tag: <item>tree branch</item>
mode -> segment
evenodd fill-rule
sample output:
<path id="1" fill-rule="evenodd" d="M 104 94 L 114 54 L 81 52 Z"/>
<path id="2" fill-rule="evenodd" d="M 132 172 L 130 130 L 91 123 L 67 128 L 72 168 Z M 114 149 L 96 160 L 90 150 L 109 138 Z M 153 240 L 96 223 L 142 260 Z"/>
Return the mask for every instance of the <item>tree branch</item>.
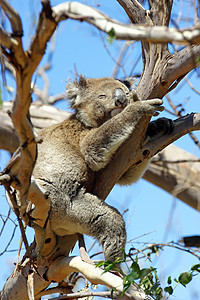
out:
<path id="1" fill-rule="evenodd" d="M 80 257 L 73 257 L 59 256 L 55 261 L 50 263 L 46 262 L 45 266 L 41 266 L 38 270 L 40 276 L 36 273 L 34 273 L 34 292 L 37 299 L 41 293 L 39 292 L 43 290 L 53 281 L 59 282 L 65 279 L 70 273 L 75 272 L 81 272 L 91 283 L 96 284 L 102 284 L 106 286 L 111 289 L 115 289 L 115 293 L 119 292 L 118 299 L 126 300 L 130 299 L 135 300 L 142 300 L 146 299 L 146 294 L 136 285 L 130 287 L 122 298 L 120 296 L 123 290 L 123 282 L 122 278 L 112 273 L 108 272 L 104 272 L 104 270 L 98 268 L 94 265 L 82 261 Z M 9 279 L 6 283 L 0 295 L 2 300 L 7 300 L 5 299 L 14 300 L 28 300 L 28 294 L 26 288 L 26 277 L 28 277 L 29 267 L 27 261 L 21 267 L 21 271 L 18 271 L 16 276 L 11 275 Z M 153 300 L 150 296 L 148 299 Z"/>
<path id="2" fill-rule="evenodd" d="M 145 139 L 145 134 L 146 130 L 144 127 L 138 126 L 132 134 L 128 141 L 126 141 L 113 157 L 112 161 L 108 165 L 104 170 L 100 170 L 96 177 L 96 185 L 94 186 L 93 193 L 102 199 L 106 198 L 115 184 L 124 172 L 132 165 L 136 166 L 141 162 L 147 158 L 153 157 L 157 153 L 176 140 L 187 133 L 196 130 L 200 130 L 200 114 L 193 114 L 180 118 L 174 121 L 174 129 L 172 133 L 168 135 L 163 135 L 155 139 L 148 142 L 143 146 L 144 140 L 142 143 L 142 135 Z M 104 186 L 104 189 L 101 187 Z"/>
<path id="3" fill-rule="evenodd" d="M 195 156 L 183 150 L 172 144 L 165 149 L 157 154 L 153 159 L 143 177 L 146 180 L 170 193 L 173 196 L 178 198 L 190 206 L 199 211 L 200 211 L 200 175 L 200 160 Z"/>
<path id="4" fill-rule="evenodd" d="M 113 19 L 93 8 L 77 2 L 66 2 L 56 6 L 52 8 L 53 16 L 57 22 L 69 18 L 74 19 L 80 21 L 85 21 L 90 24 L 94 26 L 100 30 L 108 34 L 112 30 L 114 30 L 115 36 L 116 39 L 127 40 L 137 40 L 149 42 L 154 43 L 170 43 L 174 42 L 182 44 L 200 44 L 200 28 L 196 27 L 188 29 L 182 31 L 174 28 L 168 28 L 165 26 L 134 25 L 129 25 L 123 24 Z M 136 17 L 137 23 L 145 23 L 145 19 L 140 16 L 145 16 L 145 11 L 139 3 L 139 2 L 134 1 L 135 8 L 130 9 L 133 16 Z M 129 2 L 133 1 L 125 1 L 124 6 L 129 6 Z M 138 12 L 136 9 L 138 6 L 141 8 Z M 140 15 L 136 16 L 137 12 Z M 140 22 L 142 18 L 144 20 Z"/>
<path id="5" fill-rule="evenodd" d="M 106 286 L 120 293 L 118 297 L 119 299 L 123 289 L 123 281 L 120 277 L 113 274 L 109 272 L 105 272 L 101 269 L 91 264 L 85 263 L 87 262 L 82 261 L 80 257 L 60 257 L 52 263 L 46 274 L 48 280 L 53 281 L 59 282 L 65 278 L 68 275 L 73 272 L 80 272 L 93 284 L 101 284 Z M 129 298 L 135 300 L 139 300 L 146 299 L 146 295 L 142 290 L 138 291 L 137 287 L 132 286 L 130 288 L 122 299 L 127 299 Z"/>
<path id="6" fill-rule="evenodd" d="M 139 2 L 140 1 L 134 0 L 117 0 L 119 4 L 123 7 L 130 19 L 132 23 L 145 23 L 145 19 L 146 11 L 143 7 Z"/>
<path id="7" fill-rule="evenodd" d="M 6 48 L 11 49 L 14 47 L 18 46 L 19 45 L 17 41 L 13 38 L 12 37 L 11 35 L 1 28 L 1 25 L 0 27 L 0 44 L 4 45 Z"/>
<path id="8" fill-rule="evenodd" d="M 9 20 L 11 24 L 13 34 L 16 36 L 21 37 L 23 35 L 23 31 L 22 26 L 21 19 L 18 13 L 11 7 L 9 3 L 8 3 L 4 0 L 0 0 L 0 4 L 5 13 Z"/>
<path id="9" fill-rule="evenodd" d="M 167 86 L 166 87 L 173 83 L 173 82 L 179 78 L 183 77 L 193 69 L 198 66 L 198 59 L 200 55 L 200 46 L 194 46 L 196 45 L 192 46 L 189 46 L 180 51 L 176 54 L 168 58 L 163 70 L 163 74 L 161 77 L 161 81 L 164 87 L 165 84 Z"/>

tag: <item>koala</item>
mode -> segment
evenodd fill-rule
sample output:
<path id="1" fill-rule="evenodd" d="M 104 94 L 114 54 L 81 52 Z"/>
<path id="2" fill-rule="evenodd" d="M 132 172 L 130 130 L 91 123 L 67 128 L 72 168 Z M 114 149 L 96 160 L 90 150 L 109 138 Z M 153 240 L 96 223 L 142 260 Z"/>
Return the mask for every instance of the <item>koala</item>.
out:
<path id="1" fill-rule="evenodd" d="M 39 186 L 48 196 L 50 200 L 50 210 L 49 219 L 51 228 L 56 235 L 61 236 L 72 235 L 77 233 L 89 235 L 97 239 L 103 248 L 105 259 L 113 261 L 118 257 L 122 257 L 122 250 L 125 246 L 126 240 L 126 232 L 124 220 L 116 208 L 109 205 L 91 193 L 96 172 L 106 167 L 113 155 L 119 148 L 131 135 L 141 115 L 146 116 L 154 116 L 163 110 L 162 100 L 156 99 L 145 101 L 134 101 L 133 94 L 124 83 L 118 80 L 109 78 L 87 79 L 80 77 L 79 81 L 69 83 L 67 87 L 67 97 L 74 112 L 68 119 L 61 123 L 44 129 L 39 132 L 42 141 L 38 146 L 38 155 L 33 175 Z M 137 170 L 130 168 L 119 180 L 119 184 L 130 184 L 137 181 L 141 177 L 147 166 L 148 162 L 143 162 Z"/>
<path id="2" fill-rule="evenodd" d="M 67 87 L 67 97 L 74 112 L 71 116 L 61 123 L 44 129 L 38 132 L 42 142 L 38 144 L 38 155 L 33 175 L 38 185 L 50 202 L 49 222 L 52 230 L 58 236 L 63 236 L 78 234 L 85 234 L 96 238 L 102 246 L 106 260 L 114 261 L 118 257 L 122 257 L 122 251 L 125 247 L 126 241 L 126 233 L 125 224 L 122 216 L 117 209 L 109 205 L 91 193 L 95 178 L 95 173 L 106 167 L 111 160 L 113 155 L 131 135 L 142 116 L 154 116 L 163 110 L 162 100 L 156 99 L 145 101 L 136 101 L 135 94 L 121 81 L 110 78 L 85 79 L 82 75 L 79 80 L 69 83 Z M 136 182 L 143 174 L 148 164 L 148 159 L 135 168 L 129 168 L 117 182 L 122 185 Z M 148 131 L 148 135 L 153 135 L 154 129 L 158 127 L 155 122 Z M 159 123 L 166 129 L 165 121 Z"/>

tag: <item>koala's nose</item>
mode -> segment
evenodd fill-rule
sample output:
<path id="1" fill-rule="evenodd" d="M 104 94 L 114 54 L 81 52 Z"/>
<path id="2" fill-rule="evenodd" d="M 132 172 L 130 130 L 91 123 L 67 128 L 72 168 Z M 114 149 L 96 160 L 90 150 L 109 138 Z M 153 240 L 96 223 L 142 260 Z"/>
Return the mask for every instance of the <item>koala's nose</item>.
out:
<path id="1" fill-rule="evenodd" d="M 114 91 L 113 95 L 113 99 L 115 102 L 115 103 L 117 106 L 126 104 L 127 100 L 127 98 L 125 92 L 120 88 L 116 88 Z"/>

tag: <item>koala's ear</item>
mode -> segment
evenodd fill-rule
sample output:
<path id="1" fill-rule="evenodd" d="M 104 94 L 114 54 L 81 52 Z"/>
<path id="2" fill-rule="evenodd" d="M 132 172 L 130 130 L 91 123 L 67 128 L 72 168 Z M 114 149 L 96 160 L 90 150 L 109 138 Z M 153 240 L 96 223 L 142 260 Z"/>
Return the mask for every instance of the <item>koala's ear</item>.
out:
<path id="1" fill-rule="evenodd" d="M 76 108 L 81 102 L 81 98 L 80 96 L 83 91 L 87 86 L 87 82 L 86 78 L 81 75 L 80 76 L 78 81 L 77 79 L 73 82 L 69 82 L 66 87 L 66 96 L 68 100 L 69 98 L 69 102 L 72 108 Z"/>
<path id="2" fill-rule="evenodd" d="M 117 79 L 124 84 L 125 85 L 126 85 L 129 90 L 131 90 L 135 88 L 135 86 L 136 78 L 132 77 L 128 77 L 124 79 Z"/>

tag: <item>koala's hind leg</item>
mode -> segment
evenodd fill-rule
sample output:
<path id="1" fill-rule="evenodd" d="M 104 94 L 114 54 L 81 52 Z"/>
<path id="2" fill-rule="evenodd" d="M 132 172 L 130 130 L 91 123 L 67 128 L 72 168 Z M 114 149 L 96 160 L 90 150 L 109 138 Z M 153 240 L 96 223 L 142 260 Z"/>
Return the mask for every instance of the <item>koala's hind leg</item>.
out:
<path id="1" fill-rule="evenodd" d="M 77 218 L 78 216 L 78 220 L 81 224 L 84 231 L 80 233 L 85 233 L 90 235 L 98 239 L 99 243 L 103 246 L 104 255 L 106 260 L 114 261 L 118 257 L 123 258 L 123 253 L 121 249 L 125 249 L 126 239 L 126 233 L 125 224 L 123 219 L 120 213 L 113 207 L 108 205 L 94 195 L 80 191 L 76 197 L 72 201 L 72 210 L 69 214 L 73 213 L 73 218 Z"/>

